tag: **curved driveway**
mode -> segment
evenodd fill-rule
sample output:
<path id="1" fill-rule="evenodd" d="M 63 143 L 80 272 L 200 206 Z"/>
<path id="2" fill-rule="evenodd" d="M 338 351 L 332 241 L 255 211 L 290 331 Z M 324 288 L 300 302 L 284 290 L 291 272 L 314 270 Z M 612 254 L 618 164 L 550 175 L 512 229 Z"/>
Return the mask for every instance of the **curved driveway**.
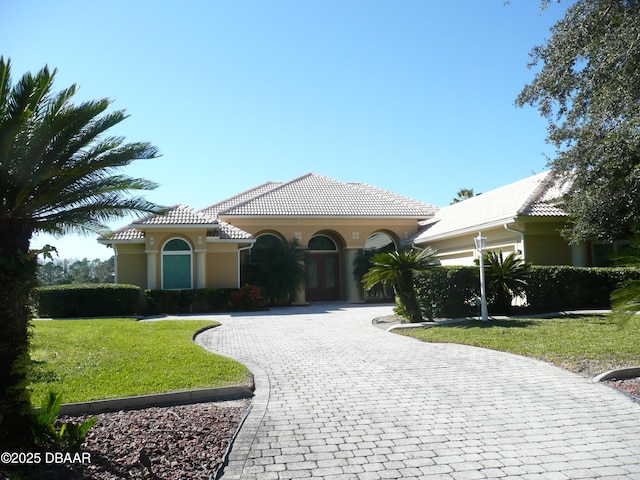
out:
<path id="1" fill-rule="evenodd" d="M 323 478 L 347 480 L 386 479 L 640 479 L 640 405 L 613 389 L 542 362 L 495 351 L 458 345 L 430 344 L 386 332 L 371 325 L 372 318 L 392 313 L 392 306 L 318 305 L 275 310 L 249 315 L 216 315 L 222 326 L 199 335 L 197 341 L 206 348 L 241 361 L 254 372 L 256 387 L 252 410 L 238 434 L 222 477 L 226 480 Z"/>

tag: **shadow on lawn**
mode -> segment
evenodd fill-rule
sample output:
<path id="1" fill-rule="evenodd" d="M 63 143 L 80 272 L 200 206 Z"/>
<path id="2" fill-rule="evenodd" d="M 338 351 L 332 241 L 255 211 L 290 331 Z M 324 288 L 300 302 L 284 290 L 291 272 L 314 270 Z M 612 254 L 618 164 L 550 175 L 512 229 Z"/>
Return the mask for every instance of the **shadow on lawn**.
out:
<path id="1" fill-rule="evenodd" d="M 464 328 L 468 329 L 475 328 L 492 328 L 496 327 L 511 328 L 524 328 L 535 325 L 537 322 L 532 319 L 489 319 L 488 321 L 474 320 L 469 320 L 462 322 L 439 325 L 439 328 Z"/>

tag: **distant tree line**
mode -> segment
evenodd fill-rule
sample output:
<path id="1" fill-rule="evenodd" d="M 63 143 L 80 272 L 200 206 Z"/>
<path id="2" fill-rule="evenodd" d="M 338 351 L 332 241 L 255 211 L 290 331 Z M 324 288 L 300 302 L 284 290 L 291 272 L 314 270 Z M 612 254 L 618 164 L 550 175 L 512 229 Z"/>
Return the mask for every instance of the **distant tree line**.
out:
<path id="1" fill-rule="evenodd" d="M 38 270 L 38 285 L 44 286 L 68 284 L 91 283 L 113 283 L 115 275 L 114 268 L 114 256 L 106 260 L 95 259 L 90 261 L 86 258 L 81 260 L 75 259 L 55 259 L 40 263 Z"/>

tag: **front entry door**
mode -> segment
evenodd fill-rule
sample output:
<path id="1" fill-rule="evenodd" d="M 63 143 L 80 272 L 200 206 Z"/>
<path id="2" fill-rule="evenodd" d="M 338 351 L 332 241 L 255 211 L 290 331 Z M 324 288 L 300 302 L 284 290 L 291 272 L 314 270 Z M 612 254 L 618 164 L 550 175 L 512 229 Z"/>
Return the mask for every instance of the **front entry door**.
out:
<path id="1" fill-rule="evenodd" d="M 308 301 L 328 301 L 340 299 L 339 268 L 338 253 L 323 253 L 321 254 L 310 254 L 306 260 L 306 297 Z"/>

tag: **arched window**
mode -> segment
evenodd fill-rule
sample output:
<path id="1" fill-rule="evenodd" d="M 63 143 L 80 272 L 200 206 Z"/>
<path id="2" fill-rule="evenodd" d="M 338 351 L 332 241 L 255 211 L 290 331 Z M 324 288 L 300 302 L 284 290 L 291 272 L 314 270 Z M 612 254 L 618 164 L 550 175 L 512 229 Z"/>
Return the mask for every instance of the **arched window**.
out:
<path id="1" fill-rule="evenodd" d="M 334 241 L 329 237 L 325 235 L 317 235 L 309 240 L 308 245 L 308 249 L 312 251 L 337 251 L 337 247 Z"/>
<path id="2" fill-rule="evenodd" d="M 170 290 L 185 289 L 191 289 L 193 276 L 192 271 L 192 251 L 190 245 L 184 240 L 177 237 L 166 242 L 162 251 L 162 288 Z"/>

